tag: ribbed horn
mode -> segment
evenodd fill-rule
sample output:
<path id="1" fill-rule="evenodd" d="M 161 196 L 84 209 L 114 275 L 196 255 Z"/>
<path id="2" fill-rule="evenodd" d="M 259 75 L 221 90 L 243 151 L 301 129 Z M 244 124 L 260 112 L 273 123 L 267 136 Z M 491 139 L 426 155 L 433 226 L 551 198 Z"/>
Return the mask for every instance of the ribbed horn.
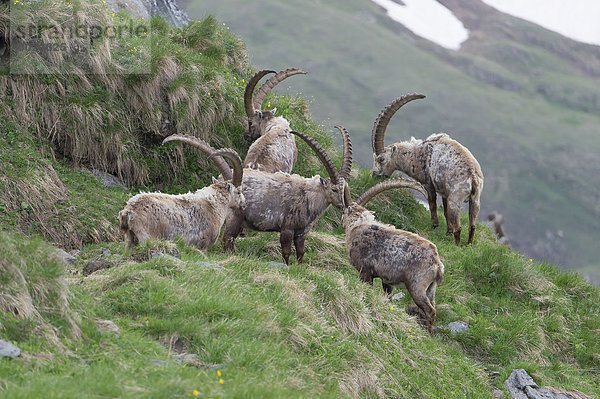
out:
<path id="1" fill-rule="evenodd" d="M 199 149 L 207 155 L 209 156 L 215 152 L 216 150 L 206 142 L 203 140 L 193 136 L 181 135 L 171 135 L 163 140 L 162 144 L 173 141 L 178 141 L 186 143 L 190 145 Z M 220 173 L 225 180 L 231 180 L 233 176 L 230 168 L 226 161 L 222 157 L 218 156 L 213 159 L 213 161 L 217 167 Z"/>
<path id="2" fill-rule="evenodd" d="M 290 132 L 294 134 L 303 139 L 316 154 L 324 165 L 333 184 L 337 184 L 339 181 L 339 176 L 337 171 L 331 159 L 320 145 L 313 139 L 304 133 L 293 131 Z"/>
<path id="3" fill-rule="evenodd" d="M 241 159 L 237 153 L 234 149 L 225 148 L 216 151 L 211 154 L 208 158 L 210 160 L 214 158 L 222 157 L 227 159 L 231 162 L 231 166 L 233 170 L 232 184 L 237 187 L 241 186 L 243 175 L 243 168 Z"/>
<path id="4" fill-rule="evenodd" d="M 256 86 L 259 81 L 266 75 L 272 73 L 276 72 L 272 70 L 262 70 L 257 72 L 251 77 L 246 86 L 244 94 L 244 101 L 246 113 L 249 118 L 254 116 L 255 110 L 253 103 L 253 93 Z"/>
<path id="5" fill-rule="evenodd" d="M 427 193 L 423 186 L 418 182 L 400 178 L 398 179 L 390 179 L 383 182 L 377 184 L 369 189 L 359 197 L 356 201 L 357 204 L 363 206 L 370 200 L 375 196 L 382 192 L 390 189 L 399 188 L 408 188 L 413 189 L 420 192 L 427 197 Z"/>
<path id="6" fill-rule="evenodd" d="M 253 105 L 255 109 L 261 109 L 263 104 L 264 100 L 269 92 L 278 84 L 289 77 L 298 74 L 307 74 L 307 72 L 303 70 L 296 68 L 290 68 L 283 71 L 278 72 L 276 75 L 268 79 L 259 89 L 253 101 Z"/>
<path id="7" fill-rule="evenodd" d="M 341 168 L 340 173 L 340 177 L 347 180 L 351 170 L 352 162 L 352 145 L 347 129 L 340 125 L 336 125 L 335 128 L 339 129 L 342 136 L 343 144 L 343 159 Z"/>
<path id="8" fill-rule="evenodd" d="M 409 94 L 396 99 L 383 109 L 375 121 L 372 133 L 372 145 L 374 153 L 378 155 L 384 151 L 384 137 L 387 126 L 389 122 L 397 110 L 398 110 L 404 105 L 412 100 L 425 98 L 425 95 L 419 94 Z"/>

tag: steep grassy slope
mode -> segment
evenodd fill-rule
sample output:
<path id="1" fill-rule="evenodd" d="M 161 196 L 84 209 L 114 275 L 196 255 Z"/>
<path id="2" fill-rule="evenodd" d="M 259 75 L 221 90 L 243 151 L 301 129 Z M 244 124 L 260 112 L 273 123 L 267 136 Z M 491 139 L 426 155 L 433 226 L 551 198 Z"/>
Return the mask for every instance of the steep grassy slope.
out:
<path id="1" fill-rule="evenodd" d="M 382 10 L 368 0 L 317 2 L 268 1 L 250 4 L 236 0 L 189 1 L 184 4 L 191 15 L 203 16 L 214 12 L 247 40 L 255 64 L 265 67 L 303 66 L 311 75 L 293 86 L 314 100 L 311 110 L 316 119 L 327 124 L 343 123 L 349 128 L 356 147 L 357 159 L 362 166 L 371 167 L 370 134 L 376 115 L 392 99 L 404 93 L 419 92 L 428 95 L 425 100 L 407 105 L 390 124 L 387 142 L 412 136 L 423 138 L 434 132 L 445 131 L 466 145 L 480 161 L 486 178 L 482 217 L 494 209 L 503 213 L 507 221 L 505 227 L 515 246 L 521 251 L 539 259 L 550 258 L 567 268 L 598 265 L 598 251 L 594 243 L 599 239 L 600 181 L 594 169 L 599 162 L 600 142 L 597 138 L 597 128 L 600 124 L 600 93 L 596 82 L 600 72 L 600 51 L 592 46 L 580 45 L 528 23 L 496 12 L 477 0 L 443 2 L 459 16 L 471 31 L 471 36 L 459 52 L 448 51 L 415 36 L 388 18 Z"/>

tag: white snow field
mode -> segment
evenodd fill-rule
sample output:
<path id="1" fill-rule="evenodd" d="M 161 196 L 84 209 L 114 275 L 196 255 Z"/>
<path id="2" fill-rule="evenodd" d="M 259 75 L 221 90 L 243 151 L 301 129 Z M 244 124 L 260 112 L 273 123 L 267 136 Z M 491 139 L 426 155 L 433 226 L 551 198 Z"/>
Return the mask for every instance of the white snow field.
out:
<path id="1" fill-rule="evenodd" d="M 454 50 L 458 50 L 463 42 L 468 39 L 469 33 L 462 23 L 450 10 L 439 3 L 435 0 L 403 0 L 405 6 L 400 5 L 391 0 L 371 0 L 385 9 L 389 17 L 403 25 L 417 35 L 433 42 L 443 47 Z"/>

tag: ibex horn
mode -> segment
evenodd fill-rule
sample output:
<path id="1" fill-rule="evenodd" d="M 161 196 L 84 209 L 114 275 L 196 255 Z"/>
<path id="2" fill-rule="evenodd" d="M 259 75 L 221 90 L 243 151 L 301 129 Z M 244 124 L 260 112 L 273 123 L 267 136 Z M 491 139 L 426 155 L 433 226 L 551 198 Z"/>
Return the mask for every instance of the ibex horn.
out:
<path id="1" fill-rule="evenodd" d="M 396 99 L 383 109 L 376 119 L 372 132 L 372 144 L 374 153 L 378 155 L 384 151 L 384 137 L 387 126 L 389 122 L 397 110 L 398 110 L 404 105 L 412 100 L 425 98 L 425 96 L 421 94 L 409 94 Z"/>
<path id="2" fill-rule="evenodd" d="M 253 101 L 253 105 L 255 109 L 261 109 L 263 104 L 264 100 L 269 92 L 279 83 L 289 77 L 298 74 L 307 74 L 307 72 L 303 70 L 296 68 L 290 68 L 283 71 L 278 72 L 276 75 L 268 79 L 259 89 Z"/>
<path id="3" fill-rule="evenodd" d="M 234 149 L 225 148 L 216 151 L 211 154 L 208 158 L 210 160 L 217 157 L 222 157 L 228 159 L 231 163 L 232 168 L 233 172 L 232 184 L 237 187 L 241 186 L 243 175 L 243 168 L 241 159 L 237 153 Z"/>
<path id="4" fill-rule="evenodd" d="M 207 155 L 209 156 L 215 152 L 216 150 L 206 142 L 199 138 L 193 136 L 181 135 L 171 135 L 163 140 L 163 144 L 173 141 L 178 141 L 186 143 L 190 145 L 199 149 Z M 230 168 L 225 160 L 220 156 L 216 156 L 213 160 L 219 171 L 225 180 L 231 180 L 233 176 Z"/>
<path id="5" fill-rule="evenodd" d="M 339 181 L 339 176 L 337 171 L 331 159 L 324 150 L 319 143 L 304 133 L 293 131 L 290 132 L 294 134 L 303 139 L 316 154 L 319 158 L 325 167 L 327 172 L 330 177 L 333 184 L 337 184 Z"/>
<path id="6" fill-rule="evenodd" d="M 251 77 L 246 86 L 244 94 L 244 101 L 246 113 L 249 118 L 253 117 L 255 112 L 255 108 L 253 104 L 253 93 L 256 86 L 259 81 L 266 75 L 272 73 L 276 72 L 272 70 L 262 70 L 257 72 Z"/>
<path id="7" fill-rule="evenodd" d="M 413 189 L 420 192 L 427 197 L 427 192 L 421 184 L 415 181 L 404 179 L 398 178 L 400 179 L 390 179 L 383 182 L 377 184 L 369 189 L 360 196 L 355 202 L 363 207 L 367 202 L 380 193 L 387 190 L 397 188 L 408 188 Z"/>

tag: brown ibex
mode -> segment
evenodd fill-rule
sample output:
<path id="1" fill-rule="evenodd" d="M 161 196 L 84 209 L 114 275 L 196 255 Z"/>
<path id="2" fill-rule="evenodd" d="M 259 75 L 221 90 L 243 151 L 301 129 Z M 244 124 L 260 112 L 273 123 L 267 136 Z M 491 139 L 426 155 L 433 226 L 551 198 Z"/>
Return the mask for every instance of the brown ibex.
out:
<path id="1" fill-rule="evenodd" d="M 343 208 L 347 190 L 346 179 L 350 173 L 352 158 L 351 143 L 346 129 L 340 126 L 336 126 L 342 134 L 344 146 L 342 169 L 339 174 L 329 157 L 318 143 L 303 133 L 291 132 L 303 139 L 315 152 L 326 168 L 330 178 L 323 178 L 318 175 L 310 178 L 282 173 L 270 173 L 248 168 L 244 169 L 242 185 L 246 206 L 227 219 L 222 239 L 223 247 L 228 250 L 234 250 L 234 242 L 243 226 L 260 231 L 279 231 L 283 259 L 288 265 L 293 243 L 296 249 L 297 261 L 301 262 L 305 251 L 304 247 L 305 237 L 312 226 L 330 205 Z M 176 140 L 183 141 L 207 152 L 206 144 L 196 137 L 180 136 L 171 136 L 165 140 Z M 223 168 L 220 173 L 226 177 L 231 172 Z"/>
<path id="2" fill-rule="evenodd" d="M 361 280 L 371 284 L 376 277 L 381 278 L 384 291 L 390 298 L 394 287 L 406 288 L 416 304 L 425 314 L 425 323 L 430 334 L 433 334 L 436 313 L 435 306 L 435 292 L 444 275 L 444 266 L 433 243 L 415 234 L 376 221 L 373 213 L 364 207 L 369 200 L 382 191 L 399 187 L 412 188 L 425 194 L 425 190 L 419 183 L 402 179 L 391 179 L 378 184 L 369 189 L 353 203 L 346 208 L 342 220 L 346 236 L 346 242 L 350 263 L 358 270 Z"/>
<path id="3" fill-rule="evenodd" d="M 235 151 L 230 149 L 223 149 L 212 153 L 209 159 L 215 156 L 220 157 L 214 159 L 218 166 L 221 161 L 226 167 L 227 165 L 220 156 L 227 157 L 232 162 L 233 172 L 227 175 L 233 181 L 216 181 L 211 185 L 191 193 L 176 195 L 172 195 L 161 193 L 140 193 L 129 199 L 124 209 L 119 213 L 120 227 L 125 236 L 126 248 L 129 249 L 149 238 L 155 238 L 173 240 L 179 235 L 188 243 L 203 249 L 210 247 L 217 241 L 221 227 L 228 216 L 244 208 L 245 204 L 243 195 L 240 188 L 243 170 L 241 160 Z"/>
<path id="4" fill-rule="evenodd" d="M 294 137 L 290 132 L 289 122 L 284 118 L 275 116 L 276 109 L 270 110 L 261 110 L 266 95 L 279 83 L 289 77 L 298 74 L 307 74 L 302 69 L 291 68 L 279 72 L 274 76 L 268 79 L 259 89 L 255 97 L 253 93 L 256 85 L 264 76 L 275 71 L 267 70 L 262 70 L 254 74 L 250 79 L 246 87 L 244 95 L 245 108 L 248 119 L 248 128 L 244 134 L 244 138 L 249 141 L 254 141 L 250 147 L 244 161 L 244 167 L 273 173 L 278 172 L 291 173 L 297 158 L 297 150 Z"/>
<path id="5" fill-rule="evenodd" d="M 469 150 L 444 133 L 434 134 L 423 140 L 413 139 L 395 143 L 384 148 L 384 137 L 387 126 L 394 113 L 405 104 L 413 100 L 425 98 L 420 94 L 411 94 L 396 99 L 382 110 L 375 122 L 372 134 L 372 143 L 374 155 L 373 174 L 388 177 L 396 170 L 403 172 L 425 186 L 427 193 L 433 228 L 439 225 L 437 213 L 436 192 L 442 196 L 444 213 L 448 227 L 447 234 L 454 234 L 455 245 L 460 245 L 460 209 L 463 202 L 469 201 L 469 232 L 468 245 L 473 242 L 476 219 L 480 209 L 480 196 L 483 188 L 484 178 L 479 164 Z"/>

